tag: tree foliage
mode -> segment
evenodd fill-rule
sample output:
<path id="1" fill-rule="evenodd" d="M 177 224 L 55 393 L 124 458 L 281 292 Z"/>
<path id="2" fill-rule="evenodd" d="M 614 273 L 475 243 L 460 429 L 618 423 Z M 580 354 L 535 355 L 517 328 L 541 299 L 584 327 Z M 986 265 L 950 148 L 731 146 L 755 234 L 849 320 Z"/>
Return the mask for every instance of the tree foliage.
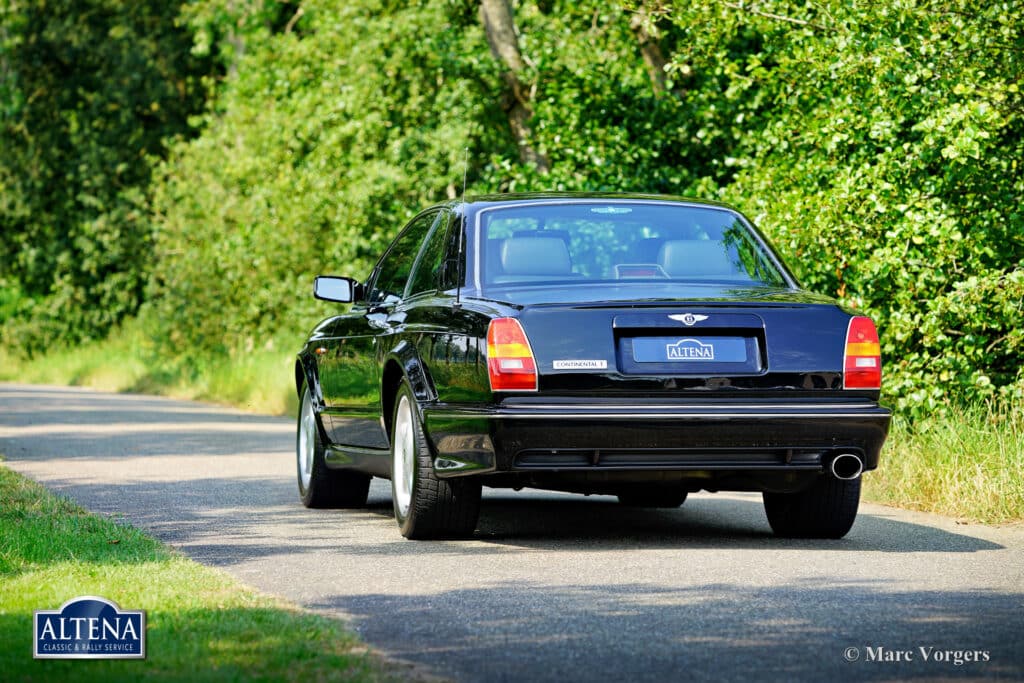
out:
<path id="1" fill-rule="evenodd" d="M 947 397 L 971 399 L 1000 392 L 1020 396 L 1024 387 L 1021 359 L 1024 355 L 1024 209 L 1024 177 L 1020 165 L 1024 148 L 1024 100 L 1020 78 L 1024 71 L 1024 8 L 1020 4 L 943 1 L 863 4 L 762 2 L 741 9 L 715 2 L 667 12 L 672 21 L 687 33 L 687 51 L 676 55 L 677 63 L 699 71 L 719 69 L 728 73 L 725 106 L 747 125 L 734 138 L 732 161 L 741 171 L 719 194 L 753 212 L 809 286 L 872 313 L 880 323 L 889 377 L 886 389 L 906 407 L 932 408 Z M 718 47 L 742 36 L 759 46 L 741 62 L 724 55 Z"/>
<path id="2" fill-rule="evenodd" d="M 163 319 L 175 321 L 165 329 L 169 342 L 212 349 L 249 344 L 286 326 L 299 328 L 310 321 L 310 276 L 325 269 L 361 276 L 407 218 L 426 204 L 453 192 L 466 147 L 510 150 L 486 104 L 498 95 L 496 68 L 479 48 L 483 36 L 475 26 L 454 27 L 443 4 L 386 9 L 367 2 L 339 8 L 333 3 L 307 2 L 292 31 L 242 37 L 247 47 L 206 119 L 202 137 L 179 145 L 161 171 L 153 206 L 158 219 L 157 258 L 161 265 L 152 282 L 154 304 Z"/>
<path id="3" fill-rule="evenodd" d="M 191 35 L 176 24 L 177 7 L 158 1 L 85 0 L 13 1 L 0 10 L 0 316 L 5 344 L 43 350 L 56 341 L 75 341 L 105 334 L 122 316 L 136 311 L 150 270 L 150 225 L 145 200 L 150 177 L 151 157 L 162 154 L 165 139 L 187 133 L 187 116 L 203 107 L 204 92 L 197 78 L 208 66 L 190 55 Z"/>
<path id="4" fill-rule="evenodd" d="M 436 0 L 412 5 L 363 2 L 340 8 L 329 2 L 305 2 L 292 30 L 266 31 L 263 26 L 228 18 L 226 26 L 253 25 L 252 34 L 234 37 L 246 46 L 206 119 L 203 136 L 177 146 L 163 168 L 154 199 L 159 264 L 151 293 L 172 346 L 247 347 L 286 326 L 299 332 L 314 319 L 316 303 L 304 295 L 314 273 L 330 271 L 362 276 L 404 222 L 425 205 L 461 193 L 465 149 L 468 153 L 470 192 L 562 188 L 636 189 L 636 175 L 647 175 L 649 186 L 682 191 L 693 175 L 662 164 L 683 159 L 672 150 L 674 134 L 662 132 L 682 106 L 678 101 L 655 96 L 638 55 L 627 12 L 620 8 L 596 17 L 601 3 L 564 3 L 517 13 L 526 67 L 518 76 L 533 93 L 532 143 L 561 167 L 544 176 L 531 161 L 520 162 L 519 145 L 506 117 L 504 65 L 492 57 L 475 4 Z M 603 51 L 599 60 L 592 60 L 595 42 Z M 209 35 L 226 35 L 214 27 Z"/>
<path id="5" fill-rule="evenodd" d="M 168 351 L 248 349 L 284 329 L 300 335 L 323 309 L 305 294 L 318 271 L 365 275 L 373 258 L 418 207 L 461 193 L 464 150 L 468 149 L 470 192 L 530 190 L 614 190 L 659 192 L 726 199 L 756 218 L 808 286 L 869 312 L 881 323 L 890 395 L 906 409 L 931 409 L 941 400 L 1024 394 L 1024 214 L 1022 210 L 1024 8 L 1019 3 L 913 0 L 890 3 L 798 2 L 520 0 L 503 22 L 514 20 L 515 67 L 489 44 L 476 0 L 248 2 L 194 0 L 177 9 L 95 0 L 46 13 L 25 6 L 1 16 L 0 90 L 4 143 L 0 159 L 0 251 L 12 260 L 0 272 L 0 312 L 39 325 L 61 310 L 90 334 L 137 305 L 145 282 L 147 325 Z M 195 139 L 184 139 L 200 73 L 216 75 Z M 78 57 L 57 59 L 39 42 L 61 30 L 81 36 Z M 171 151 L 152 177 L 150 158 L 162 155 L 167 139 Z M 67 67 L 81 85 L 62 88 Z"/>

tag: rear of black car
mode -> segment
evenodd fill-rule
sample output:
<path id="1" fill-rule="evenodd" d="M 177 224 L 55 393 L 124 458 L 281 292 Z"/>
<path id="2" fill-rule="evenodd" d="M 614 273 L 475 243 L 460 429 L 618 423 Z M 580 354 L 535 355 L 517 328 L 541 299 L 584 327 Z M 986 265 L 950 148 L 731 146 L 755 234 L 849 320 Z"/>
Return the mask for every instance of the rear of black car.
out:
<path id="1" fill-rule="evenodd" d="M 494 457 L 486 469 L 521 474 L 520 480 L 538 482 L 540 472 L 581 473 L 636 471 L 658 474 L 646 478 L 682 480 L 696 488 L 791 490 L 807 483 L 806 473 L 821 474 L 838 454 L 855 454 L 864 470 L 875 469 L 888 428 L 889 411 L 878 405 L 878 389 L 843 388 L 846 336 L 853 317 L 834 305 L 801 303 L 748 306 L 690 302 L 633 307 L 594 304 L 526 305 L 516 318 L 533 354 L 531 359 L 511 359 L 536 368 L 536 387 L 496 391 L 491 405 L 440 408 L 442 414 L 485 416 Z M 582 490 L 614 493 L 615 477 L 563 476 L 549 478 Z M 721 349 L 733 354 L 725 361 L 700 356 Z M 681 349 L 693 349 L 690 360 L 669 359 Z M 683 315 L 704 318 L 688 327 L 676 319 Z M 497 366 L 502 360 L 500 343 L 488 362 Z M 428 430 L 437 427 L 434 416 L 428 416 Z M 446 457 L 457 459 L 467 455 L 447 452 Z"/>
<path id="2" fill-rule="evenodd" d="M 518 317 L 534 351 L 539 380 L 537 392 L 508 392 L 495 409 L 507 418 L 502 449 L 506 465 L 536 467 L 560 458 L 587 467 L 666 467 L 695 470 L 739 465 L 767 472 L 819 469 L 834 454 L 851 451 L 863 460 L 865 470 L 876 468 L 889 413 L 877 405 L 877 389 L 843 389 L 843 364 L 847 330 L 852 317 L 832 305 L 804 304 L 747 307 L 691 304 L 658 305 L 643 309 L 593 306 L 530 306 Z M 704 318 L 688 327 L 676 319 L 682 315 Z M 571 439 L 557 436 L 559 429 L 572 434 Z M 575 451 L 552 448 L 574 444 Z"/>
<path id="3" fill-rule="evenodd" d="M 296 387 L 300 400 L 296 446 L 298 484 L 303 503 L 310 507 L 366 505 L 371 476 L 391 478 L 395 518 L 407 538 L 461 537 L 474 533 L 483 487 L 533 487 L 615 495 L 625 505 L 677 508 L 692 491 L 746 490 L 762 492 L 768 520 L 778 535 L 837 538 L 847 533 L 856 517 L 862 472 L 876 468 L 889 425 L 890 412 L 878 404 L 882 370 L 878 336 L 872 321 L 826 298 L 803 291 L 761 235 L 739 213 L 720 205 L 665 197 L 606 195 L 501 195 L 433 207 L 417 214 L 387 249 L 366 281 L 327 275 L 315 280 L 314 296 L 353 307 L 320 323 L 311 335 L 296 364 Z"/>
<path id="4" fill-rule="evenodd" d="M 847 311 L 831 300 L 801 291 L 759 234 L 735 212 L 715 206 L 593 200 L 488 207 L 474 215 L 475 262 L 471 264 L 466 306 L 490 313 L 485 360 L 492 400 L 480 404 L 439 402 L 424 409 L 425 426 L 435 447 L 437 476 L 477 475 L 493 486 L 532 486 L 617 495 L 633 504 L 676 502 L 693 490 L 762 490 L 772 527 L 783 535 L 838 536 L 845 534 L 855 517 L 861 472 L 876 468 L 891 416 L 878 404 L 881 372 L 878 338 L 871 320 Z"/>

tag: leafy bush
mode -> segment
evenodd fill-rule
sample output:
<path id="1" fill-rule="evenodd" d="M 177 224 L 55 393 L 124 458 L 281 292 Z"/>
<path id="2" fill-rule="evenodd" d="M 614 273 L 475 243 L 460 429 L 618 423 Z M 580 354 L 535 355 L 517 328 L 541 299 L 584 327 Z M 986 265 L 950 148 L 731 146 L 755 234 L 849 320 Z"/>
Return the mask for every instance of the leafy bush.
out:
<path id="1" fill-rule="evenodd" d="M 474 5 L 435 0 L 413 6 L 358 3 L 340 8 L 329 2 L 307 2 L 290 30 L 267 30 L 265 23 L 220 14 L 217 2 L 195 10 L 192 19 L 205 43 L 227 34 L 223 26 L 251 26 L 242 57 L 232 51 L 231 76 L 204 120 L 204 133 L 195 140 L 178 144 L 161 172 L 152 203 L 157 226 L 157 268 L 149 295 L 165 327 L 157 332 L 172 348 L 245 349 L 287 327 L 298 333 L 329 308 L 307 296 L 312 278 L 318 271 L 364 276 L 382 249 L 418 208 L 460 194 L 465 150 L 469 149 L 470 192 L 563 188 L 637 189 L 636 177 L 645 177 L 649 188 L 681 191 L 699 174 L 685 167 L 676 137 L 682 102 L 653 94 L 628 29 L 628 15 L 618 8 L 591 26 L 600 3 L 566 4 L 522 14 L 525 50 L 533 63 L 529 77 L 536 85 L 535 139 L 557 164 L 549 177 L 521 164 L 501 104 L 504 96 L 500 68 L 490 54 Z M 596 45 L 604 52 L 601 60 L 590 64 Z"/>
<path id="2" fill-rule="evenodd" d="M 201 107 L 206 93 L 198 81 L 209 65 L 189 55 L 190 33 L 175 25 L 176 6 L 152 0 L 134 2 L 58 0 L 50 3 L 15 2 L 0 10 L 0 281 L 2 286 L 21 293 L 22 301 L 5 311 L 0 339 L 6 346 L 30 351 L 48 347 L 55 341 L 75 341 L 105 335 L 112 325 L 138 307 L 151 263 L 148 252 L 150 229 L 145 203 L 152 156 L 161 154 L 166 137 L 187 134 L 186 117 Z"/>
<path id="3" fill-rule="evenodd" d="M 515 3 L 532 146 L 551 162 L 548 174 L 522 162 L 504 108 L 510 102 L 500 63 L 491 55 L 474 0 L 303 2 L 197 0 L 173 7 L 96 0 L 45 13 L 22 7 L 0 16 L 0 119 L 4 146 L 0 161 L 0 307 L 5 345 L 29 345 L 41 337 L 98 335 L 146 299 L 141 321 L 163 355 L 245 353 L 288 331 L 297 342 L 308 324 L 331 309 L 307 296 L 311 276 L 321 271 L 361 276 L 414 209 L 462 192 L 463 150 L 469 149 L 469 192 L 566 189 L 665 192 L 725 199 L 750 213 L 778 246 L 806 285 L 874 315 L 882 331 L 889 397 L 908 415 L 982 397 L 1021 398 L 1024 393 L 1024 213 L 1022 207 L 1024 6 L 924 0 L 894 3 L 695 2 L 683 4 L 550 0 Z M 652 49 L 670 59 L 664 77 L 650 70 Z M 203 91 L 212 95 L 202 116 L 191 116 Z M 150 175 L 170 135 L 171 153 Z M 62 88 L 65 63 L 77 88 Z"/>
<path id="4" fill-rule="evenodd" d="M 1024 263 L 1024 178 L 1018 161 L 1024 153 L 1024 104 L 1019 83 L 1024 52 L 1024 6 L 961 2 L 851 5 L 835 2 L 797 7 L 781 2 L 762 2 L 746 13 L 708 2 L 670 16 L 694 41 L 676 62 L 692 69 L 732 69 L 723 100 L 754 123 L 737 137 L 733 155 L 740 172 L 718 195 L 751 211 L 808 286 L 871 313 L 880 324 L 888 370 L 887 391 L 905 410 L 932 410 L 948 399 L 967 401 L 996 394 L 1020 397 L 1024 384 L 1021 372 Z M 714 47 L 756 32 L 760 47 L 739 64 Z M 696 27 L 713 27 L 703 34 Z"/>

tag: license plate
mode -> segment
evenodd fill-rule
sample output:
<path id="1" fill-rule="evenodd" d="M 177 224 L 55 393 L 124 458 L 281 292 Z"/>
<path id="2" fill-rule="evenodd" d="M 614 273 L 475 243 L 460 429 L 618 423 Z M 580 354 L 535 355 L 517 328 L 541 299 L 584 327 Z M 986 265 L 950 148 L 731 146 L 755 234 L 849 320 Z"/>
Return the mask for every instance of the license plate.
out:
<path id="1" fill-rule="evenodd" d="M 632 341 L 633 357 L 634 361 L 640 363 L 747 363 L 747 341 L 741 337 L 634 337 Z"/>

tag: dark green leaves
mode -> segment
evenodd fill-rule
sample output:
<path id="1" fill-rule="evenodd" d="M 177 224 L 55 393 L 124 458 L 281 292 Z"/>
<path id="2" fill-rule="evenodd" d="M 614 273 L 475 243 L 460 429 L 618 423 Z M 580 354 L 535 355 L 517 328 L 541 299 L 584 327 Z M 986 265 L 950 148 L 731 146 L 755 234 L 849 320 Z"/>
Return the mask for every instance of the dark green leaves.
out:
<path id="1" fill-rule="evenodd" d="M 306 2 L 194 0 L 178 10 L 156 3 L 64 2 L 17 5 L 0 16 L 0 309 L 4 344 L 31 347 L 41 339 L 75 340 L 99 334 L 147 300 L 147 325 L 166 351 L 250 349 L 284 328 L 300 335 L 327 307 L 307 296 L 312 277 L 321 271 L 363 277 L 381 250 L 416 210 L 461 192 L 462 150 L 470 148 L 469 191 L 610 190 L 662 192 L 726 199 L 750 214 L 780 248 L 804 284 L 874 315 L 883 335 L 887 392 L 904 410 L 931 410 L 945 401 L 1024 393 L 1022 282 L 1024 263 L 1024 84 L 1024 7 L 1014 3 L 938 2 L 868 3 L 782 1 L 655 3 L 544 0 L 513 3 L 524 67 L 517 76 L 528 92 L 530 144 L 551 163 L 548 174 L 522 162 L 506 114 L 508 88 L 486 42 L 475 3 L 467 0 Z M 669 59 L 663 80 L 649 70 L 655 52 Z"/>
<path id="2" fill-rule="evenodd" d="M 166 139 L 186 132 L 185 118 L 204 102 L 197 78 L 207 67 L 189 56 L 190 36 L 175 24 L 177 8 L 167 2 L 61 1 L 15 3 L 0 13 L 0 263 L 0 289 L 26 299 L 3 321 L 2 338 L 5 343 L 31 350 L 105 334 L 113 323 L 137 308 L 151 263 L 150 220 L 146 204 L 152 157 L 162 155 Z"/>

